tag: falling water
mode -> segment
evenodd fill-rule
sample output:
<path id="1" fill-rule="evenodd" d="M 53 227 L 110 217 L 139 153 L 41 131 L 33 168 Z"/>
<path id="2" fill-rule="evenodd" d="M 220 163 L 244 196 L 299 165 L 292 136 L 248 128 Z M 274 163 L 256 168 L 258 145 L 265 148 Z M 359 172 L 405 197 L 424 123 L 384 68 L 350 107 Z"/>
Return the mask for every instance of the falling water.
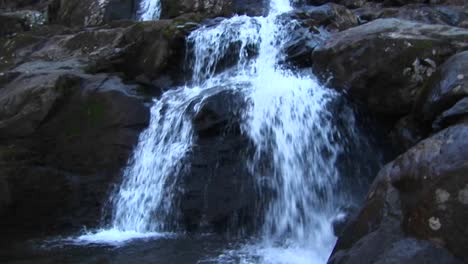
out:
<path id="1" fill-rule="evenodd" d="M 339 94 L 323 87 L 311 76 L 302 76 L 280 66 L 278 61 L 283 61 L 282 46 L 288 39 L 288 30 L 280 21 L 279 15 L 292 9 L 288 0 L 271 0 L 269 16 L 263 17 L 235 16 L 214 26 L 205 26 L 191 33 L 187 41 L 193 46 L 192 81 L 186 86 L 167 92 L 152 105 L 150 126 L 141 135 L 134 154 L 124 174 L 123 182 L 112 198 L 113 216 L 110 229 L 80 237 L 84 240 L 123 240 L 134 237 L 158 234 L 174 230 L 173 191 L 185 158 L 193 143 L 193 133 L 190 113 L 197 112 L 201 104 L 210 94 L 210 89 L 222 85 L 223 89 L 240 89 L 246 96 L 249 107 L 245 109 L 242 130 L 256 145 L 256 154 L 249 164 L 250 170 L 257 180 L 259 188 L 263 193 L 266 210 L 261 228 L 255 242 L 232 254 L 246 254 L 245 262 L 249 263 L 250 258 L 267 263 L 325 263 L 335 241 L 331 224 L 339 214 L 344 199 L 338 193 L 339 172 L 336 165 L 338 156 L 343 153 L 346 139 L 337 126 L 337 118 L 329 108 L 339 98 Z M 142 1 L 142 20 L 154 18 L 159 9 L 157 1 Z M 345 121 L 349 127 L 353 128 L 353 116 L 348 116 Z M 228 253 L 218 257 L 220 262 L 230 257 Z M 232 49 L 237 51 L 234 57 Z M 265 166 L 265 159 L 270 162 Z"/>
<path id="2" fill-rule="evenodd" d="M 159 19 L 161 10 L 161 5 L 160 0 L 141 0 L 139 6 L 137 13 L 137 16 L 140 21 L 146 21 L 155 20 Z"/>

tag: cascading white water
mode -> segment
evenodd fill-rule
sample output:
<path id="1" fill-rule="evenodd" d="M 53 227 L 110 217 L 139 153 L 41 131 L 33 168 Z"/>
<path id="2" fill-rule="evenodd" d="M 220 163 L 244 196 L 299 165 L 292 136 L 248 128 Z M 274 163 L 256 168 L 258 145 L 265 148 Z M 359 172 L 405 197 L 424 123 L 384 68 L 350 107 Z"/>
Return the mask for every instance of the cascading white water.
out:
<path id="1" fill-rule="evenodd" d="M 146 21 L 155 20 L 159 19 L 161 11 L 161 5 L 160 0 L 141 0 L 139 6 L 137 13 L 137 18 L 141 21 Z"/>
<path id="2" fill-rule="evenodd" d="M 155 100 L 151 112 L 151 122 L 149 127 L 141 136 L 133 157 L 124 174 L 124 178 L 119 190 L 112 196 L 113 214 L 111 228 L 80 238 L 89 241 L 121 240 L 168 231 L 167 218 L 173 213 L 172 198 L 174 185 L 185 156 L 192 146 L 192 125 L 188 112 L 196 112 L 202 101 L 210 95 L 210 88 L 222 86 L 224 90 L 242 88 L 250 106 L 245 110 L 242 131 L 251 138 L 257 149 L 256 155 L 249 165 L 258 182 L 260 189 L 269 193 L 262 229 L 256 243 L 245 247 L 247 254 L 245 262 L 249 262 L 249 255 L 266 263 L 325 263 L 335 241 L 332 228 L 332 221 L 338 214 L 342 202 L 336 191 L 339 173 L 336 167 L 337 156 L 343 151 L 344 143 L 334 121 L 335 117 L 327 108 L 340 95 L 320 86 L 311 76 L 301 76 L 283 68 L 278 64 L 282 59 L 281 47 L 288 39 L 288 30 L 278 22 L 279 15 L 292 9 L 288 0 L 271 0 L 270 13 L 267 17 L 236 16 L 222 21 L 215 26 L 203 27 L 191 33 L 187 41 L 193 45 L 194 56 L 192 85 L 165 92 L 160 100 Z M 140 17 L 144 20 L 154 18 L 153 7 L 144 7 L 145 14 Z M 272 158 L 267 170 L 259 168 L 265 154 Z M 154 5 L 158 1 L 142 1 L 142 5 Z M 233 47 L 239 53 L 232 59 Z M 353 118 L 348 119 L 351 128 Z M 218 261 L 223 261 L 224 255 Z"/>

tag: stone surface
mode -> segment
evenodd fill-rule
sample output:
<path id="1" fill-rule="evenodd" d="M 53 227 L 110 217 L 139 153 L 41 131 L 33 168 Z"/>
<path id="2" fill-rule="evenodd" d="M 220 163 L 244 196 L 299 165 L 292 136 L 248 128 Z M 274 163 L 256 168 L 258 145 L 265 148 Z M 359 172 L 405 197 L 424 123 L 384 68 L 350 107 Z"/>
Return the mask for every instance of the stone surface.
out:
<path id="1" fill-rule="evenodd" d="M 241 134 L 240 125 L 241 110 L 246 103 L 243 95 L 238 92 L 222 90 L 216 87 L 205 92 L 204 96 L 209 96 L 202 104 L 200 111 L 195 115 L 193 121 L 196 138 L 194 147 L 187 163 L 189 167 L 186 174 L 181 175 L 181 186 L 184 191 L 180 198 L 180 204 L 184 225 L 190 230 L 211 230 L 220 231 L 246 229 L 253 226 L 254 214 L 255 186 L 254 179 L 249 172 L 246 165 L 249 157 L 249 148 L 251 144 L 246 136 Z"/>
<path id="2" fill-rule="evenodd" d="M 48 14 L 49 22 L 52 23 L 76 27 L 101 25 L 102 24 L 113 20 L 128 19 L 133 19 L 136 13 L 134 0 L 108 0 L 104 1 L 90 0 L 75 1 L 61 0 L 52 0 L 48 7 Z"/>
<path id="3" fill-rule="evenodd" d="M 0 104 L 2 108 L 0 116 L 0 187 L 8 191 L 0 196 L 1 226 L 7 225 L 10 231 L 19 230 L 50 234 L 60 231 L 77 231 L 83 226 L 96 226 L 99 222 L 102 208 L 112 184 L 120 175 L 120 171 L 125 165 L 138 138 L 139 132 L 148 124 L 149 112 L 142 99 L 134 95 L 135 87 L 123 84 L 119 78 L 103 74 L 93 76 L 75 71 L 48 68 L 48 71 L 30 73 L 24 72 L 0 89 Z"/>
<path id="4" fill-rule="evenodd" d="M 432 78 L 428 82 L 418 98 L 418 100 L 414 110 L 416 116 L 418 116 L 422 121 L 428 125 L 432 124 L 436 118 L 438 116 L 453 106 L 459 101 L 468 96 L 468 50 L 457 54 L 451 57 L 442 65 L 439 68 Z"/>
<path id="5" fill-rule="evenodd" d="M 468 167 L 468 143 L 465 139 L 468 134 L 468 124 L 463 123 L 450 127 L 429 138 L 422 141 L 392 162 L 388 164 L 380 171 L 369 192 L 367 200 L 357 217 L 352 220 L 345 229 L 336 246 L 330 263 L 359 263 L 359 260 L 368 259 L 370 263 L 384 263 L 395 242 L 409 236 L 432 242 L 435 247 L 443 247 L 461 259 L 467 260 L 466 222 L 468 209 L 464 199 L 466 185 L 468 181 L 466 175 Z M 447 253 L 440 257 L 432 260 L 436 263 L 447 263 Z M 435 253 L 433 249 L 425 250 L 428 257 Z M 422 261 L 414 263 L 425 263 Z"/>
<path id="6" fill-rule="evenodd" d="M 419 4 L 413 4 L 400 7 L 391 7 L 385 8 L 374 6 L 365 7 L 354 10 L 354 12 L 359 18 L 362 24 L 380 18 L 396 18 L 430 24 L 440 24 L 452 26 L 464 27 L 464 28 L 468 27 L 468 10 L 462 6 L 435 5 Z"/>
<path id="7" fill-rule="evenodd" d="M 198 13 L 205 17 L 231 16 L 236 14 L 261 15 L 266 14 L 268 10 L 268 1 L 264 0 L 188 0 L 161 0 L 161 18 L 172 18 L 189 13 Z"/>
<path id="8" fill-rule="evenodd" d="M 318 45 L 322 43 L 325 37 L 321 33 L 325 30 L 331 32 L 341 31 L 358 25 L 357 17 L 349 10 L 342 6 L 330 3 L 321 6 L 313 7 L 305 7 L 296 9 L 281 16 L 284 26 L 288 27 L 288 31 L 291 32 L 286 43 L 283 48 L 287 56 L 287 62 L 297 67 L 307 67 L 312 64 L 310 54 Z M 290 23 L 291 19 L 298 23 Z"/>
<path id="9" fill-rule="evenodd" d="M 312 54 L 312 68 L 323 81 L 329 80 L 328 85 L 335 88 L 348 91 L 352 96 L 362 99 L 368 106 L 370 110 L 378 114 L 398 116 L 409 112 L 423 84 L 435 71 L 438 65 L 453 54 L 468 48 L 468 30 L 438 25 L 430 25 L 395 19 L 381 19 L 331 35 L 326 42 L 314 50 Z"/>

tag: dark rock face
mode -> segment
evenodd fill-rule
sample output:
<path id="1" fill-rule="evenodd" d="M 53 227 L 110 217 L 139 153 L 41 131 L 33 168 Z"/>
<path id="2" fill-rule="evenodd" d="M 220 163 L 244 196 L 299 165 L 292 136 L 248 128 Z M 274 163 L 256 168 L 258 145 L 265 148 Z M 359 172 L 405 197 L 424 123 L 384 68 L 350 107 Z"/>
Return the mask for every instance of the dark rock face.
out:
<path id="1" fill-rule="evenodd" d="M 242 134 L 240 128 L 241 111 L 246 103 L 243 96 L 240 92 L 225 90 L 217 91 L 216 87 L 210 93 L 209 97 L 203 102 L 199 112 L 194 117 L 193 122 L 196 138 L 194 146 L 188 162 L 191 168 L 187 168 L 187 173 L 181 176 L 180 185 L 184 191 L 180 198 L 180 206 L 184 224 L 189 230 L 212 229 L 218 231 L 237 230 L 251 226 L 254 217 L 255 185 L 254 178 L 249 172 L 246 165 L 249 158 L 249 151 L 250 143 L 247 137 Z"/>
<path id="2" fill-rule="evenodd" d="M 296 9 L 285 15 L 286 18 L 298 20 L 303 27 L 312 28 L 324 27 L 327 31 L 332 32 L 341 31 L 358 25 L 358 19 L 351 11 L 344 7 L 336 4 L 330 3 L 315 7 L 307 7 Z"/>
<path id="3" fill-rule="evenodd" d="M 395 263 L 386 261 L 388 252 L 407 236 L 429 241 L 434 245 L 423 250 L 423 255 L 433 258 L 439 255 L 434 263 L 457 263 L 448 255 L 436 247 L 443 247 L 463 260 L 467 261 L 466 220 L 468 209 L 465 199 L 466 187 L 468 182 L 466 176 L 468 160 L 467 141 L 463 139 L 468 135 L 468 125 L 463 123 L 448 128 L 421 142 L 399 157 L 394 161 L 386 165 L 379 173 L 370 191 L 364 207 L 355 219 L 349 223 L 339 240 L 330 261 L 332 263 L 358 263 L 363 259 L 369 260 L 369 263 Z"/>
<path id="4" fill-rule="evenodd" d="M 0 119 L 0 202 L 1 226 L 12 232 L 36 232 L 40 234 L 50 234 L 77 231 L 84 226 L 94 227 L 100 224 L 101 213 L 113 184 L 121 178 L 121 169 L 126 165 L 141 130 L 148 125 L 149 112 L 144 100 L 135 94 L 143 89 L 169 88 L 157 86 L 156 81 L 160 78 L 175 78 L 183 74 L 180 68 L 184 58 L 186 33 L 198 25 L 188 16 L 174 21 L 158 21 L 142 23 L 124 21 L 90 29 L 72 29 L 57 25 L 21 28 L 14 34 L 0 38 Z M 171 71 L 175 76 L 166 76 Z M 68 1 L 66 5 L 78 2 Z"/>
<path id="5" fill-rule="evenodd" d="M 132 0 L 111 0 L 103 2 L 92 0 L 75 1 L 53 0 L 48 7 L 49 22 L 69 26 L 94 26 L 103 24 L 103 23 L 121 19 L 133 19 L 136 12 L 134 1 Z"/>
<path id="6" fill-rule="evenodd" d="M 21 9 L 30 9 L 39 10 L 46 9 L 48 4 L 51 0 L 4 0 L 0 1 L 0 9 L 12 10 Z"/>
<path id="7" fill-rule="evenodd" d="M 381 19 L 334 34 L 322 45 L 314 50 L 312 54 L 312 65 L 315 72 L 324 80 L 333 77 L 329 85 L 336 88 L 346 90 L 353 96 L 363 99 L 371 110 L 379 114 L 392 115 L 401 115 L 409 112 L 423 83 L 434 73 L 437 66 L 450 56 L 468 47 L 468 43 L 464 40 L 468 38 L 468 31 L 460 28 L 435 25 L 429 25 L 394 19 Z"/>
<path id="8" fill-rule="evenodd" d="M 415 107 L 415 115 L 422 119 L 421 121 L 429 125 L 440 115 L 445 115 L 444 119 L 448 115 L 453 116 L 454 112 L 455 111 L 462 115 L 460 111 L 464 103 L 460 102 L 460 105 L 456 106 L 456 109 L 450 111 L 449 108 L 454 107 L 455 104 L 468 96 L 468 50 L 457 54 L 451 57 L 442 65 L 428 82 L 418 99 L 417 105 Z M 442 113 L 448 109 L 451 113 Z"/>
<path id="9" fill-rule="evenodd" d="M 453 5 L 457 5 L 461 6 L 465 4 L 464 0 L 330 0 L 299 0 L 295 2 L 312 5 L 321 5 L 326 3 L 331 2 L 346 6 L 349 8 L 357 8 L 365 6 L 378 6 L 382 7 L 389 6 L 402 6 L 410 4 L 440 4 Z"/>
<path id="10" fill-rule="evenodd" d="M 265 0 L 235 0 L 231 1 L 221 0 L 216 0 L 212 1 L 206 0 L 161 0 L 161 5 L 162 9 L 161 14 L 161 18 L 172 18 L 189 13 L 198 13 L 205 17 L 231 16 L 235 14 L 262 15 L 267 13 L 269 1 Z"/>
<path id="11" fill-rule="evenodd" d="M 55 232 L 61 230 L 77 230 L 84 226 L 95 226 L 99 223 L 102 206 L 105 201 L 111 184 L 119 174 L 121 169 L 126 163 L 140 132 L 148 124 L 149 114 L 141 99 L 132 95 L 133 87 L 123 84 L 119 78 L 102 74 L 94 76 L 63 71 L 52 71 L 33 74 L 23 73 L 0 90 L 0 102 L 3 111 L 0 116 L 0 185 L 8 191 L 1 198 L 2 223 L 13 229 L 33 230 L 37 232 Z"/>
<path id="12" fill-rule="evenodd" d="M 381 18 L 396 18 L 413 21 L 430 24 L 440 24 L 468 28 L 468 14 L 466 9 L 462 6 L 448 6 L 415 4 L 413 5 L 408 5 L 400 7 L 395 7 L 383 8 L 374 6 L 366 7 L 354 10 L 355 13 L 359 18 L 361 22 L 366 22 Z"/>
<path id="13" fill-rule="evenodd" d="M 299 8 L 281 16 L 281 18 L 286 27 L 288 27 L 291 34 L 288 41 L 283 48 L 287 56 L 287 62 L 299 68 L 310 66 L 312 63 L 310 55 L 317 46 L 323 42 L 324 37 L 319 34 L 324 29 L 330 32 L 334 32 L 344 30 L 358 25 L 357 17 L 349 10 L 342 6 L 334 4 L 326 4 L 318 7 L 309 7 Z M 298 23 L 291 23 L 291 19 L 297 22 Z"/>

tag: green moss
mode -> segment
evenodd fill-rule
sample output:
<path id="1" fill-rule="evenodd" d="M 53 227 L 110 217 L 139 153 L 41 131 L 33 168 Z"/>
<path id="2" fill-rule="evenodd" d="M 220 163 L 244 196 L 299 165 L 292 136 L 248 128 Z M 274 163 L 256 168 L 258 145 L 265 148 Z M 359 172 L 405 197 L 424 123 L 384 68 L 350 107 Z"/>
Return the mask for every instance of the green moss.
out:
<path id="1" fill-rule="evenodd" d="M 105 108 L 103 104 L 97 101 L 90 101 L 86 106 L 86 112 L 88 123 L 89 125 L 94 126 L 96 125 L 103 120 L 105 111 Z"/>
<path id="2" fill-rule="evenodd" d="M 106 108 L 104 104 L 96 99 L 85 102 L 77 113 L 77 115 L 69 119 L 64 127 L 65 136 L 68 140 L 72 140 L 82 135 L 86 130 L 90 129 L 95 129 L 102 123 L 105 118 L 105 110 Z"/>

